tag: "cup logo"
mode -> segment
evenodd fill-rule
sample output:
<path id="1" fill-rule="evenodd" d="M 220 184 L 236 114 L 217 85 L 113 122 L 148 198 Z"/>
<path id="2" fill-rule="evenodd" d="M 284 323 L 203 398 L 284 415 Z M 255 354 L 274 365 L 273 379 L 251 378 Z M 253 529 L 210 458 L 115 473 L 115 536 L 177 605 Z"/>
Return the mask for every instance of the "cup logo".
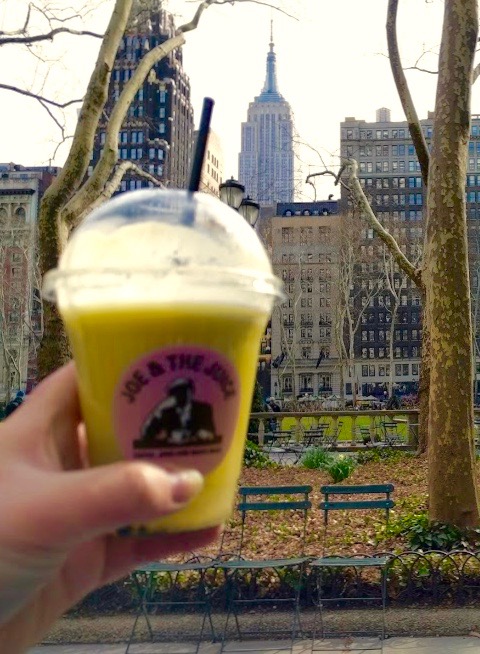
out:
<path id="1" fill-rule="evenodd" d="M 205 473 L 217 467 L 230 447 L 238 419 L 240 394 L 238 373 L 232 363 L 222 354 L 216 351 L 195 346 L 179 346 L 167 348 L 147 354 L 130 366 L 123 375 L 115 392 L 113 409 L 115 431 L 125 457 L 129 459 L 145 459 L 163 465 L 169 464 L 193 467 Z"/>

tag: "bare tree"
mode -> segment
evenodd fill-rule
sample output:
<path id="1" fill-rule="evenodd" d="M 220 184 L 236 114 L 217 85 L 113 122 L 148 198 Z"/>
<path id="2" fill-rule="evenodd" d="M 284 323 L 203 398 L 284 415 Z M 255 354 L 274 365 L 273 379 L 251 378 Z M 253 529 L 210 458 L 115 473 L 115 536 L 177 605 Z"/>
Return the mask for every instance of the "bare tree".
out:
<path id="1" fill-rule="evenodd" d="M 391 255 L 389 251 L 384 245 L 382 255 L 382 264 L 385 286 L 388 293 L 383 300 L 386 316 L 389 322 L 389 329 L 386 333 L 388 342 L 390 369 L 388 384 L 388 393 L 390 397 L 393 393 L 394 375 L 394 351 L 395 333 L 402 328 L 402 324 L 397 322 L 398 313 L 403 301 L 407 299 L 410 277 L 400 268 Z M 394 222 L 385 225 L 396 239 L 404 253 L 410 251 L 414 265 L 418 265 L 422 250 L 422 238 L 423 230 L 421 226 L 399 227 Z"/>
<path id="2" fill-rule="evenodd" d="M 223 0 L 205 0 L 199 4 L 191 21 L 178 27 L 174 36 L 146 52 L 121 92 L 108 121 L 102 154 L 90 177 L 85 181 L 95 135 L 107 98 L 110 76 L 120 42 L 128 25 L 132 9 L 133 0 L 116 0 L 114 8 L 84 97 L 71 147 L 63 169 L 42 200 L 39 219 L 40 233 L 40 262 L 42 274 L 57 265 L 58 259 L 70 232 L 100 198 L 106 199 L 115 186 L 111 183 L 118 160 L 118 134 L 129 107 L 155 64 L 174 50 L 184 44 L 186 33 L 197 28 L 203 12 L 212 4 L 224 4 Z M 69 349 L 60 318 L 54 305 L 44 304 L 44 336 L 39 356 L 40 376 L 45 376 L 69 357 Z M 249 0 L 260 4 L 268 4 L 255 0 Z M 236 0 L 243 3 L 248 0 Z"/>
<path id="3" fill-rule="evenodd" d="M 67 36 L 73 39 L 84 38 L 98 40 L 104 35 L 84 28 L 83 23 L 99 4 L 98 0 L 71 0 L 63 5 L 46 0 L 36 0 L 36 2 L 27 2 L 23 0 L 15 0 L 16 14 L 22 15 L 18 23 L 0 32 L 0 47 L 5 54 L 14 47 L 18 50 L 27 52 L 35 72 L 35 77 L 30 84 L 8 83 L 5 69 L 0 89 L 27 98 L 36 103 L 46 112 L 60 130 L 60 142 L 63 143 L 68 137 L 67 130 L 68 114 L 73 105 L 78 105 L 83 101 L 80 96 L 58 99 L 49 81 L 56 78 L 62 65 L 60 51 L 55 48 L 58 38 Z M 9 8 L 13 5 L 7 0 L 2 0 L 0 6 L 4 6 L 5 16 L 9 17 Z"/>
<path id="4" fill-rule="evenodd" d="M 416 128 L 418 123 L 401 67 L 399 56 L 395 56 L 396 40 L 391 38 L 395 25 L 398 0 L 390 0 L 387 26 L 392 67 L 421 166 L 423 179 L 428 183 L 424 259 L 419 269 L 403 254 L 395 240 L 378 221 L 370 206 L 357 177 L 357 163 L 350 159 L 347 164 L 349 184 L 365 218 L 390 250 L 399 267 L 422 289 L 424 300 L 424 357 L 427 361 L 422 373 L 427 375 L 428 395 L 427 417 L 428 433 L 430 519 L 467 528 L 477 526 L 479 520 L 478 499 L 474 471 L 472 386 L 473 382 L 472 330 L 471 321 L 465 195 L 467 149 L 470 127 L 470 104 L 473 67 L 478 30 L 478 9 L 476 0 L 446 0 L 443 27 L 431 154 L 426 147 L 422 131 Z M 425 349 L 425 331 L 428 335 Z"/>

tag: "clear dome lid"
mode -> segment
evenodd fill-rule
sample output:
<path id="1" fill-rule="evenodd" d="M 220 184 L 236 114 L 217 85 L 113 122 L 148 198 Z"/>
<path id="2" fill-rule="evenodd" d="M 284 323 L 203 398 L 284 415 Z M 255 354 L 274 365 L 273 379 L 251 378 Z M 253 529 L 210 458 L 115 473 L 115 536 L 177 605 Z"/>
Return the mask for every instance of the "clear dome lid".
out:
<path id="1" fill-rule="evenodd" d="M 212 196 L 178 190 L 143 190 L 123 194 L 94 210 L 73 233 L 60 259 L 59 266 L 45 275 L 43 293 L 46 298 L 58 302 L 60 308 L 70 305 L 93 304 L 111 305 L 126 302 L 147 303 L 215 303 L 252 306 L 269 312 L 275 298 L 282 297 L 282 282 L 273 275 L 270 259 L 256 233 L 240 214 Z"/>

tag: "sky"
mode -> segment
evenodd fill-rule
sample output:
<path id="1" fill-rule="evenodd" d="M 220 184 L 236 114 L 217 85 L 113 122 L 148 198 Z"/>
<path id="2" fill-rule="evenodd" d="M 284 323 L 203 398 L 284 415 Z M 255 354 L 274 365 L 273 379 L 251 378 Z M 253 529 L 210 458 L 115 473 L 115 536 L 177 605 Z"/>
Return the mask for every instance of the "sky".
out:
<path id="1" fill-rule="evenodd" d="M 248 106 L 263 87 L 272 19 L 279 89 L 292 108 L 297 142 L 297 177 L 302 182 L 308 173 L 323 170 L 322 160 L 327 166 L 338 166 L 340 123 L 347 115 L 373 122 L 377 108 L 391 108 L 392 120 L 404 120 L 387 57 L 385 28 L 387 0 L 271 0 L 283 13 L 261 4 L 243 1 L 210 7 L 203 15 L 197 30 L 187 33 L 184 49 L 184 69 L 190 77 L 195 120 L 199 120 L 203 96 L 211 96 L 215 101 L 212 126 L 223 144 L 225 177 L 237 176 L 242 121 L 246 121 Z M 99 48 L 99 40 L 84 37 L 61 36 L 51 45 L 36 49 L 36 54 L 48 61 L 44 62 L 19 46 L 3 46 L 0 50 L 0 82 L 44 92 L 59 102 L 82 97 Z M 24 165 L 63 164 L 70 141 L 57 149 L 60 132 L 47 113 L 37 102 L 0 89 L 0 162 L 13 161 Z M 442 0 L 400 0 L 398 35 L 404 67 L 410 67 L 425 52 L 419 65 L 432 70 L 436 69 L 444 6 Z M 423 118 L 434 108 L 436 75 L 410 70 L 407 75 L 419 117 Z M 0 0 L 0 30 L 17 29 L 24 19 L 27 0 Z M 90 0 L 92 11 L 82 25 L 99 33 L 105 29 L 114 4 L 113 0 Z M 198 2 L 186 0 L 166 0 L 167 6 L 175 15 L 178 24 L 193 17 Z M 317 197 L 340 194 L 330 181 L 323 178 L 317 187 Z M 480 81 L 473 91 L 472 113 L 480 113 Z M 313 199 L 313 188 L 300 183 L 298 200 Z M 77 109 L 72 109 L 68 115 L 67 135 L 73 133 Z M 57 0 L 57 6 L 84 4 L 88 0 Z"/>

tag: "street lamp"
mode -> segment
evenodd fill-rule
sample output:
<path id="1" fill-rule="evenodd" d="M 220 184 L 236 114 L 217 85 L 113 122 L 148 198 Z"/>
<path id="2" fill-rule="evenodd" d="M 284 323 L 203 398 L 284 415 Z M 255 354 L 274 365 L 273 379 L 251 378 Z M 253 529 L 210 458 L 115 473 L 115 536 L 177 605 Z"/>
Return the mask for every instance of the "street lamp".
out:
<path id="1" fill-rule="evenodd" d="M 258 220 L 260 209 L 260 205 L 254 201 L 248 196 L 244 198 L 245 187 L 232 177 L 232 178 L 221 184 L 219 187 L 220 200 L 224 202 L 234 209 L 238 211 L 253 228 Z"/>
<path id="2" fill-rule="evenodd" d="M 242 202 L 245 190 L 245 187 L 237 181 L 233 177 L 220 185 L 219 188 L 220 200 L 236 210 L 238 210 Z"/>
<path id="3" fill-rule="evenodd" d="M 259 216 L 260 208 L 259 204 L 254 201 L 248 196 L 244 199 L 243 199 L 238 210 L 241 215 L 245 218 L 252 228 L 254 228 Z"/>

